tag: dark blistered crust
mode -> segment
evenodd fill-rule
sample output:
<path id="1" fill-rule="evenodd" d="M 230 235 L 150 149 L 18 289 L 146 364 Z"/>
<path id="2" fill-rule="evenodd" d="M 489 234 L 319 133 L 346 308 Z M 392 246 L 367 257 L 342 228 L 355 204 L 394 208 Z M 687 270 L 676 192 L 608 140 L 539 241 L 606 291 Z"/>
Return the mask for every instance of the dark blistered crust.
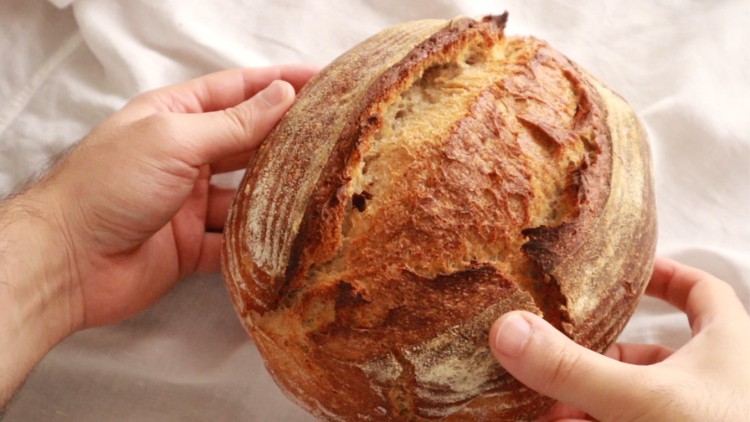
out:
<path id="1" fill-rule="evenodd" d="M 326 283 L 310 284 L 310 268 L 333 259 L 340 249 L 347 212 L 370 212 L 371 193 L 346 190 L 362 157 L 360 143 L 384 125 L 382 104 L 404 91 L 436 55 L 450 56 L 471 41 L 484 40 L 488 47 L 502 39 L 506 15 L 475 20 L 463 18 L 446 23 L 415 23 L 375 37 L 340 58 L 314 79 L 250 163 L 227 223 L 223 262 L 227 286 L 237 309 L 276 380 L 288 396 L 322 420 L 532 420 L 553 403 L 522 386 L 493 361 L 486 343 L 490 323 L 505 312 L 518 308 L 542 315 L 577 342 L 601 352 L 618 336 L 643 291 L 651 269 L 656 234 L 650 157 L 645 134 L 629 106 L 554 50 L 534 40 L 536 51 L 528 60 L 560 69 L 577 102 L 572 128 L 563 130 L 531 112 L 514 117 L 536 142 L 561 156 L 572 138 L 584 140 L 585 158 L 569 169 L 560 190 L 559 216 L 550 225 L 529 225 L 530 197 L 523 196 L 531 180 L 529 163 L 492 163 L 507 170 L 502 179 L 523 205 L 517 223 L 524 237 L 516 255 L 525 277 L 538 282 L 521 282 L 489 262 L 476 261 L 454 273 L 427 277 L 407 268 L 385 270 L 367 256 L 377 253 L 383 233 L 362 246 L 361 257 L 348 260 L 352 268 Z M 457 122 L 440 153 L 454 160 L 472 159 L 461 151 L 480 148 L 486 137 L 515 135 L 520 129 L 493 115 L 533 88 L 520 79 L 509 78 L 481 93 Z M 447 236 L 441 244 L 412 246 L 426 261 L 441 260 L 440 247 L 453 248 Z M 463 369 L 436 380 L 436 373 L 460 361 Z M 520 155 L 520 143 L 504 145 L 502 154 Z M 511 216 L 509 192 L 499 192 L 508 200 L 495 207 Z M 452 187 L 449 164 L 437 182 Z M 415 199 L 416 208 L 410 211 L 394 207 L 395 213 L 419 215 L 421 204 Z M 302 197 L 303 202 L 284 201 L 281 196 Z M 451 239 L 467 229 L 457 224 Z M 264 208 L 268 214 L 259 222 L 255 220 Z M 263 190 L 263 178 L 273 186 Z M 331 111 L 332 98 L 340 106 Z M 475 379 L 483 383 L 465 387 Z M 274 242 L 266 238 L 280 233 Z"/>
<path id="2" fill-rule="evenodd" d="M 598 218 L 609 196 L 612 160 L 611 149 L 611 135 L 606 122 L 607 113 L 603 106 L 603 102 L 595 88 L 587 82 L 584 75 L 579 73 L 571 62 L 566 73 L 571 82 L 579 100 L 574 121 L 573 133 L 580 132 L 578 136 L 587 137 L 586 144 L 590 150 L 583 162 L 576 168 L 570 171 L 568 176 L 569 182 L 563 196 L 574 206 L 575 213 L 560 224 L 553 227 L 542 226 L 525 229 L 522 233 L 530 240 L 522 247 L 542 269 L 545 274 L 552 274 L 557 265 L 572 251 L 576 250 L 580 245 L 585 232 L 584 228 L 592 226 Z M 535 128 L 544 134 L 544 128 Z"/>
<path id="3" fill-rule="evenodd" d="M 572 305 L 578 304 L 577 308 L 570 307 L 572 318 L 564 328 L 568 335 L 582 345 L 601 352 L 614 342 L 633 312 L 648 282 L 652 270 L 656 244 L 657 231 L 651 157 L 646 134 L 632 108 L 620 97 L 589 75 L 590 84 L 600 93 L 611 133 L 611 188 L 603 208 L 594 222 L 581 228 L 586 241 L 566 255 L 551 272 L 561 283 L 561 291 Z M 588 283 L 579 283 L 584 273 Z"/>

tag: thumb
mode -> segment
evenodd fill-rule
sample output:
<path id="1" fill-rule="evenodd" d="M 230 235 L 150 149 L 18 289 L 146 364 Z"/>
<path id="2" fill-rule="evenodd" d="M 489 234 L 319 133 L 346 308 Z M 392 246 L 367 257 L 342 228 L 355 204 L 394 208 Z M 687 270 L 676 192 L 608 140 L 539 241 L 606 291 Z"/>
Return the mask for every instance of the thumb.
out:
<path id="1" fill-rule="evenodd" d="M 638 392 L 633 380 L 635 368 L 611 359 L 578 345 L 541 318 L 529 312 L 516 311 L 504 315 L 495 322 L 490 331 L 490 347 L 494 356 L 506 370 L 526 386 L 544 395 L 576 407 L 599 419 L 608 419 L 608 415 L 620 414 L 637 396 Z"/>
<path id="2" fill-rule="evenodd" d="M 258 147 L 295 100 L 295 90 L 288 82 L 277 80 L 251 98 L 235 106 L 222 110 L 204 113 L 172 113 L 173 127 L 177 127 L 180 132 L 180 141 L 171 145 L 177 148 L 176 153 L 187 163 L 195 167 L 212 163 L 220 159 L 245 153 Z"/>

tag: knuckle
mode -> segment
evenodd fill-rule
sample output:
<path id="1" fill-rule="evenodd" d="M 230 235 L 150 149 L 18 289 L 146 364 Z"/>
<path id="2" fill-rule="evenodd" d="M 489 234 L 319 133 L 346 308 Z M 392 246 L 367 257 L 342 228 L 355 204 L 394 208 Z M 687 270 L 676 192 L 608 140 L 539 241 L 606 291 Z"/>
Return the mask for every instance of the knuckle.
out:
<path id="1" fill-rule="evenodd" d="M 189 147 L 188 137 L 184 136 L 184 129 L 170 112 L 158 112 L 145 117 L 136 123 L 135 134 L 137 135 L 132 140 L 141 151 L 154 149 L 172 155 L 183 152 L 183 149 Z"/>
<path id="2" fill-rule="evenodd" d="M 169 135 L 174 135 L 179 129 L 175 123 L 171 113 L 165 112 L 158 112 L 145 117 L 141 121 L 141 127 L 147 131 L 152 132 Z"/>
<path id="3" fill-rule="evenodd" d="M 736 290 L 727 282 L 717 278 L 712 277 L 708 280 L 712 280 L 712 286 L 716 291 L 724 296 L 724 297 L 733 299 L 739 299 Z"/>
<path id="4" fill-rule="evenodd" d="M 685 376 L 675 372 L 662 370 L 656 371 L 648 367 L 641 367 L 634 371 L 629 379 L 630 387 L 622 397 L 622 401 L 628 405 L 623 407 L 617 420 L 638 421 L 663 420 L 694 420 L 696 415 L 705 414 L 700 398 L 705 391 L 705 383 L 690 376 Z"/>
<path id="5" fill-rule="evenodd" d="M 129 147 L 133 147 L 139 150 L 147 149 L 151 146 L 156 146 L 162 149 L 175 143 L 172 141 L 179 138 L 180 128 L 176 123 L 171 113 L 165 112 L 157 112 L 143 117 L 129 124 L 127 131 L 129 136 L 122 136 L 116 137 L 121 141 L 127 142 Z"/>
<path id="6" fill-rule="evenodd" d="M 246 107 L 233 107 L 223 110 L 223 112 L 229 122 L 241 133 L 247 136 L 251 136 L 254 131 L 255 125 L 256 114 L 252 108 Z"/>
<path id="7" fill-rule="evenodd" d="M 562 347 L 558 350 L 556 359 L 554 360 L 547 379 L 546 384 L 547 391 L 556 391 L 568 384 L 575 373 L 579 369 L 581 356 L 577 351 Z"/>

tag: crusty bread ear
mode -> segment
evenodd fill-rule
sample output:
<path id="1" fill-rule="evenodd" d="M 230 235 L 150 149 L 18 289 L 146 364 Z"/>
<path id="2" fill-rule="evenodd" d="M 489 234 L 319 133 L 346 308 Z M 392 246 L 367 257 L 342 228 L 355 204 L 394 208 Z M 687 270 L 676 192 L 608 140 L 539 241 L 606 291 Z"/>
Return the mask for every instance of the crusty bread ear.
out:
<path id="1" fill-rule="evenodd" d="M 655 244 L 655 214 L 649 150 L 645 133 L 629 105 L 547 44 L 531 37 L 504 37 L 506 15 L 447 21 L 415 21 L 388 28 L 345 53 L 312 80 L 251 161 L 230 212 L 225 235 L 223 270 L 236 309 L 260 350 L 272 375 L 289 397 L 319 418 L 330 420 L 522 420 L 535 418 L 552 402 L 523 387 L 494 361 L 486 343 L 491 322 L 505 312 L 520 308 L 542 315 L 577 342 L 600 352 L 614 341 L 632 312 L 649 279 Z"/>

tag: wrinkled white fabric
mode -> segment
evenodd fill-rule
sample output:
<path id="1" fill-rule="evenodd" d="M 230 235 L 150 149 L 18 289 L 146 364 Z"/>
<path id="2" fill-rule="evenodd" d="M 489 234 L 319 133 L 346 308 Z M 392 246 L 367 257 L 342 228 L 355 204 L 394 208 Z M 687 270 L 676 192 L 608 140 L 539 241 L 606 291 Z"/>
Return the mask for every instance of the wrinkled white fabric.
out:
<path id="1" fill-rule="evenodd" d="M 0 173 L 0 196 L 8 193 L 31 174 L 42 169 L 49 158 L 77 140 L 137 93 L 229 67 L 302 62 L 324 65 L 350 47 L 388 25 L 411 19 L 510 12 L 509 34 L 533 34 L 549 42 L 613 88 L 635 107 L 650 133 L 655 163 L 659 224 L 659 253 L 707 270 L 731 283 L 746 306 L 750 305 L 750 118 L 750 56 L 745 45 L 750 36 L 750 2 L 743 0 L 698 1 L 682 0 L 584 0 L 576 2 L 540 0 L 487 1 L 431 0 L 290 1 L 226 0 L 210 2 L 198 0 L 0 0 Z M 264 369 L 261 359 L 236 318 L 219 274 L 187 279 L 157 305 L 131 320 L 113 326 L 80 332 L 61 344 L 40 363 L 9 406 L 3 421 L 202 421 L 206 420 L 307 421 L 313 419 L 283 396 Z M 656 342 L 678 347 L 690 337 L 685 316 L 668 306 L 646 297 L 620 339 L 625 341 Z"/>

